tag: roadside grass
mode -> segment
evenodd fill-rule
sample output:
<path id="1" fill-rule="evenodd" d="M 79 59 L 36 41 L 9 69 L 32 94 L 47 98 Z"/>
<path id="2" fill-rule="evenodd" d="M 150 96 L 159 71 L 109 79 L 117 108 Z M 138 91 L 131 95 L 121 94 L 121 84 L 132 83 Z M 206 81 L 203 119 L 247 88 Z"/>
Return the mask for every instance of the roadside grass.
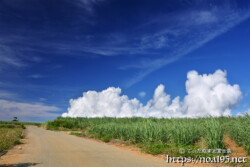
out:
<path id="1" fill-rule="evenodd" d="M 7 125 L 3 126 L 1 123 L 0 130 L 0 153 L 6 150 L 7 150 L 14 145 L 21 144 L 23 143 L 18 140 L 22 137 L 22 135 L 23 127 L 19 125 Z"/>
<path id="2" fill-rule="evenodd" d="M 25 125 L 31 125 L 40 126 L 41 124 L 42 123 L 30 122 L 25 122 L 7 121 L 0 121 L 0 153 L 7 150 L 13 146 L 14 145 L 24 144 L 19 140 L 24 138 L 24 137 L 23 133 L 22 135 L 23 129 L 25 129 Z"/>
<path id="3" fill-rule="evenodd" d="M 41 126 L 42 124 L 43 123 L 33 122 L 25 122 L 11 121 L 0 121 L 0 126 L 3 125 L 20 125 L 24 127 L 24 125 L 30 125 Z"/>
<path id="4" fill-rule="evenodd" d="M 70 135 L 74 135 L 82 137 L 85 137 L 87 135 L 83 132 L 71 132 Z"/>
<path id="5" fill-rule="evenodd" d="M 205 156 L 212 156 L 221 155 L 224 153 L 211 154 L 213 153 L 204 153 L 190 152 L 180 153 L 179 149 L 182 148 L 186 150 L 211 149 L 225 149 L 224 140 L 224 135 L 227 133 L 240 145 L 244 147 L 249 152 L 250 127 L 249 129 L 250 122 L 249 115 L 244 117 L 221 117 L 215 118 L 211 117 L 203 118 L 173 118 L 169 119 L 145 118 L 136 117 L 132 118 L 69 118 L 58 117 L 56 120 L 47 122 L 43 125 L 50 130 L 64 130 L 77 131 L 75 132 L 71 132 L 72 135 L 83 136 L 100 139 L 105 142 L 109 142 L 113 139 L 123 141 L 130 145 L 135 145 L 143 151 L 154 155 L 161 154 L 166 154 L 174 156 L 185 156 L 194 157 L 198 155 Z"/>

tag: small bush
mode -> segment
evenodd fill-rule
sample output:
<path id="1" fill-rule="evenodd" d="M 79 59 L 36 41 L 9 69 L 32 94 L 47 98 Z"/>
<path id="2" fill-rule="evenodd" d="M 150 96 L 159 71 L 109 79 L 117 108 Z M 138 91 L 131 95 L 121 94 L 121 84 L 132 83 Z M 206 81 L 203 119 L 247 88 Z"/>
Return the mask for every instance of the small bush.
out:
<path id="1" fill-rule="evenodd" d="M 162 153 L 166 152 L 167 148 L 171 147 L 167 144 L 161 143 L 147 143 L 145 146 L 144 151 L 153 155 L 161 154 Z"/>
<path id="2" fill-rule="evenodd" d="M 71 132 L 70 135 L 74 135 L 84 137 L 87 135 L 83 132 Z"/>
<path id="3" fill-rule="evenodd" d="M 14 142 L 14 145 L 18 145 L 23 144 L 20 140 L 18 140 Z"/>
<path id="4" fill-rule="evenodd" d="M 104 135 L 106 136 L 102 137 L 102 141 L 106 142 L 106 143 L 110 141 L 112 138 L 112 136 L 110 135 Z"/>

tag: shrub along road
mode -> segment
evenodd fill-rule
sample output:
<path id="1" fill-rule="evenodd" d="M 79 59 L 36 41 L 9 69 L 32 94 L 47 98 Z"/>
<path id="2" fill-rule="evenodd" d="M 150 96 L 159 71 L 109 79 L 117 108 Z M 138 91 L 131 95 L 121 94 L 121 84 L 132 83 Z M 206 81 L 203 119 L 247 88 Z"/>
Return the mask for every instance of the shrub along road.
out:
<path id="1" fill-rule="evenodd" d="M 75 167 L 119 167 L 146 167 L 171 166 L 171 164 L 167 164 L 163 159 L 155 158 L 154 157 L 141 155 L 134 151 L 120 149 L 114 146 L 74 136 L 68 135 L 64 133 L 45 130 L 34 126 L 27 126 L 27 135 L 26 144 L 18 147 L 11 150 L 5 155 L 1 157 L 0 162 L 0 166 L 4 165 L 13 166 L 29 166 L 64 167 L 74 166 Z"/>

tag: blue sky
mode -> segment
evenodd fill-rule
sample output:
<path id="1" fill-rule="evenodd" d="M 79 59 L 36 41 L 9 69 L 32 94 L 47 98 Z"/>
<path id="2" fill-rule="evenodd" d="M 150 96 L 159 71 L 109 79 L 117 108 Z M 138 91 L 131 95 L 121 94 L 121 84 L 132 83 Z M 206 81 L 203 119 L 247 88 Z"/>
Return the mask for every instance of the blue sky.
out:
<path id="1" fill-rule="evenodd" d="M 173 97 L 178 96 L 183 98 L 185 94 L 185 83 L 188 71 L 195 70 L 200 73 L 213 73 L 218 69 L 227 70 L 227 78 L 230 84 L 238 84 L 244 96 L 232 113 L 247 111 L 250 107 L 249 87 L 250 79 L 249 75 L 250 67 L 250 4 L 247 0 L 243 1 L 185 0 L 144 1 L 96 0 L 12 0 L 1 0 L 0 5 L 0 99 L 2 104 L 0 111 L 0 119 L 9 120 L 16 114 L 24 121 L 42 121 L 52 119 L 67 111 L 69 104 L 69 99 L 81 96 L 83 92 L 90 90 L 100 91 L 111 86 L 122 88 L 122 93 L 127 95 L 131 98 L 136 98 L 145 104 L 152 96 L 155 88 L 161 83 L 165 85 L 166 92 Z M 139 96 L 140 92 L 145 92 L 143 97 Z M 33 115 L 33 106 L 37 111 Z M 14 111 L 16 106 L 18 112 Z"/>

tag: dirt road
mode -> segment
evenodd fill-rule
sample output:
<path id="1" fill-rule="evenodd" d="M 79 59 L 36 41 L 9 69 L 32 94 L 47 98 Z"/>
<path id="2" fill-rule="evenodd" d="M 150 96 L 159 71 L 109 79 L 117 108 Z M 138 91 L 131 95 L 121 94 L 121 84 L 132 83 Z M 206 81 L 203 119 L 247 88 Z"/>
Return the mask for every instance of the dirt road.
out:
<path id="1" fill-rule="evenodd" d="M 69 135 L 62 132 L 55 132 L 46 130 L 32 126 L 27 126 L 27 136 L 26 143 L 28 144 L 17 146 L 11 150 L 5 155 L 1 157 L 0 166 L 7 163 L 10 166 L 25 166 L 23 167 L 32 166 L 59 167 L 156 167 L 171 166 L 171 164 L 167 164 L 164 160 L 148 156 L 141 155 L 134 151 L 127 150 L 121 149 L 111 145 Z"/>

